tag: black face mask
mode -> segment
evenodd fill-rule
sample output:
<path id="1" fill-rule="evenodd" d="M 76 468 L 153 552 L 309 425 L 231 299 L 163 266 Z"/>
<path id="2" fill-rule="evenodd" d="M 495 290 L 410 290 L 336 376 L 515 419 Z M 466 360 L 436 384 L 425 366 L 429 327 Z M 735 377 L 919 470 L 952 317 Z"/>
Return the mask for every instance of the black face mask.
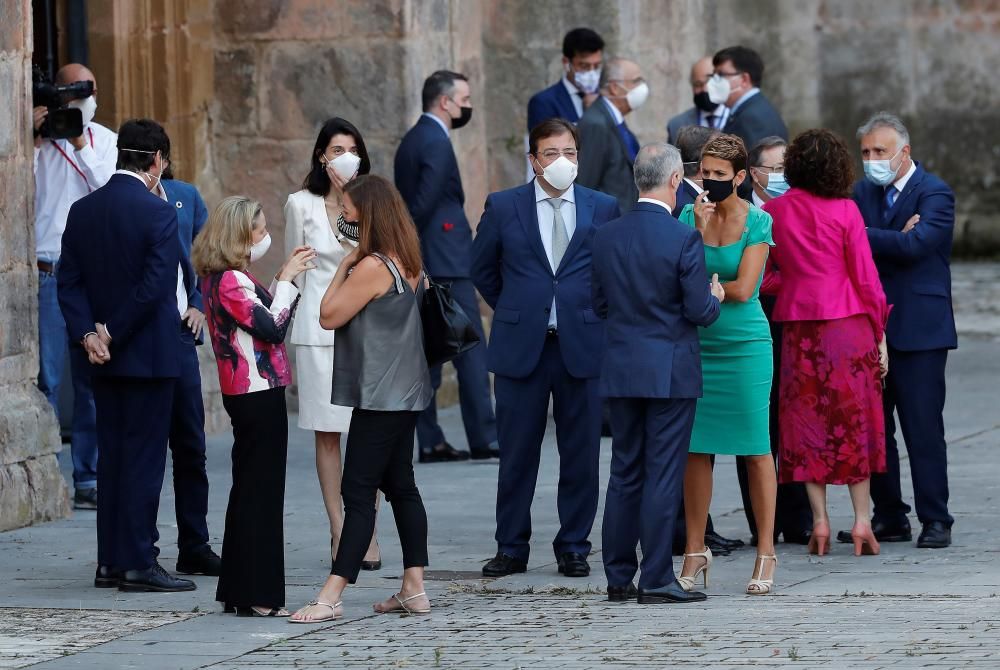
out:
<path id="1" fill-rule="evenodd" d="M 734 179 L 724 180 L 703 179 L 702 188 L 707 192 L 709 201 L 717 203 L 722 201 L 734 193 Z"/>
<path id="2" fill-rule="evenodd" d="M 457 129 L 461 128 L 468 124 L 471 119 L 473 108 L 469 107 L 460 106 L 460 115 L 457 119 L 452 117 L 452 128 Z"/>
<path id="3" fill-rule="evenodd" d="M 695 94 L 693 98 L 694 105 L 699 109 L 705 112 L 710 113 L 716 109 L 718 105 L 712 102 L 707 91 L 702 91 L 702 92 Z"/>

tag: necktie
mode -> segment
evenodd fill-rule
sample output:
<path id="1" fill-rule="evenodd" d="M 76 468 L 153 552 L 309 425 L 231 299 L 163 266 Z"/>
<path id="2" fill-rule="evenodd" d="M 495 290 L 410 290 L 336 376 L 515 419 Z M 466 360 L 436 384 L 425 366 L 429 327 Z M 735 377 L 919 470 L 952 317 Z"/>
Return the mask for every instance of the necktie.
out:
<path id="1" fill-rule="evenodd" d="M 640 147 L 637 139 L 635 136 L 623 121 L 618 126 L 619 131 L 624 141 L 629 154 L 630 160 L 634 161 Z"/>
<path id="2" fill-rule="evenodd" d="M 884 219 L 888 219 L 891 210 L 898 194 L 898 191 L 894 185 L 891 185 L 886 188 L 884 199 L 884 206 L 883 215 Z"/>
<path id="3" fill-rule="evenodd" d="M 559 198 L 549 198 L 547 200 L 552 207 L 554 212 L 553 225 L 551 240 L 551 245 L 552 267 L 553 271 L 557 270 L 568 246 L 569 240 L 566 230 L 565 224 L 561 212 L 561 208 L 563 201 Z"/>

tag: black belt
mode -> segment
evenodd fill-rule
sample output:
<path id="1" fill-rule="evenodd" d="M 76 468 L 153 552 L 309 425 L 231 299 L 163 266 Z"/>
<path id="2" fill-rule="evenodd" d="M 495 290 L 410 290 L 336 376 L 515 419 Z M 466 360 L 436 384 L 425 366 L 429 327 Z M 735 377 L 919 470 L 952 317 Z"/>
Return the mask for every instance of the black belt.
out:
<path id="1" fill-rule="evenodd" d="M 38 259 L 36 262 L 38 270 L 49 274 L 53 274 L 55 270 L 55 263 L 50 262 Z"/>
<path id="2" fill-rule="evenodd" d="M 553 338 L 557 337 L 558 333 L 557 328 L 553 327 L 551 327 L 547 329 L 546 333 L 546 337 Z"/>

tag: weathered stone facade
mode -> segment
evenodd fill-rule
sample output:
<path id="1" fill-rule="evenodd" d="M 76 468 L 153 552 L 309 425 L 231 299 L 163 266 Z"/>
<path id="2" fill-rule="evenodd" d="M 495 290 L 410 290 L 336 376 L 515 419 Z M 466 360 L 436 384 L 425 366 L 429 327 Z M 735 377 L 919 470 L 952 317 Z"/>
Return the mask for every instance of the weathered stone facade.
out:
<path id="1" fill-rule="evenodd" d="M 30 0 L 9 0 L 0 6 L 0 87 L 8 101 L 0 109 L 0 531 L 63 516 L 69 512 L 67 488 L 60 473 L 56 458 L 60 445 L 54 413 L 35 383 L 38 371 L 37 286 L 34 251 L 31 109 L 31 41 Z"/>

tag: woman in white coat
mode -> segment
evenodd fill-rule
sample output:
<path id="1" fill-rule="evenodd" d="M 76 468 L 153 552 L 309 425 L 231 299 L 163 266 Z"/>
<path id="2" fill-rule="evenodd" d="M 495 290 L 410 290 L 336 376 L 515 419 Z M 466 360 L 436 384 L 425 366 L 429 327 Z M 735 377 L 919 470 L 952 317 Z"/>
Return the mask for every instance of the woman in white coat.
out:
<path id="1" fill-rule="evenodd" d="M 303 184 L 303 189 L 289 196 L 285 205 L 285 245 L 289 250 L 306 245 L 316 250 L 316 268 L 300 276 L 301 298 L 289 341 L 295 345 L 299 404 L 298 427 L 315 432 L 317 472 L 330 524 L 332 557 L 336 555 L 344 520 L 341 496 L 342 459 L 341 454 L 341 435 L 349 430 L 353 409 L 331 404 L 335 332 L 322 329 L 319 320 L 320 303 L 341 262 L 357 245 L 357 225 L 344 220 L 342 212 L 342 188 L 356 176 L 370 172 L 370 161 L 361 134 L 353 124 L 339 117 L 326 120 L 320 131 L 311 158 L 311 168 Z M 382 566 L 378 546 L 374 534 L 362 569 L 378 569 Z"/>

